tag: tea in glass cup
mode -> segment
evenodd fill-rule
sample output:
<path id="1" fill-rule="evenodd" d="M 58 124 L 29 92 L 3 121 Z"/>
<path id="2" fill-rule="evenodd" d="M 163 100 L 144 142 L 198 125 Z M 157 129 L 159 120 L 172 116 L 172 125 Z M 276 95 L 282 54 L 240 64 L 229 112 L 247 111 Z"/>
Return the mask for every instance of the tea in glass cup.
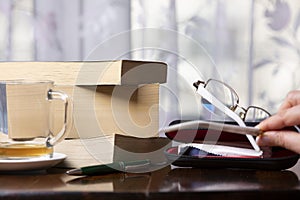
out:
<path id="1" fill-rule="evenodd" d="M 0 159 L 18 159 L 35 157 L 40 156 L 51 156 L 53 153 L 53 147 L 65 137 L 71 125 L 71 117 L 68 115 L 71 107 L 69 98 L 65 92 L 53 90 L 54 86 L 54 81 L 40 81 L 14 80 L 11 81 L 0 81 Z M 61 101 L 64 108 L 64 120 L 61 130 L 56 134 L 52 133 L 50 128 L 51 112 L 51 105 L 53 101 Z"/>

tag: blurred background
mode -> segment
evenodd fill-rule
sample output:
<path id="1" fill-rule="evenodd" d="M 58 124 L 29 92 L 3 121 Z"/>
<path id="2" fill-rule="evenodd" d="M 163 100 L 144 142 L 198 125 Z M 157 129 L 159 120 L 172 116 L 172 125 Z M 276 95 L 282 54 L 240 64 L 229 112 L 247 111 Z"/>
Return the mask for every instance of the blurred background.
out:
<path id="1" fill-rule="evenodd" d="M 203 117 L 205 113 L 199 104 L 192 83 L 198 79 L 207 80 L 211 78 L 217 78 L 232 86 L 240 96 L 240 102 L 241 106 L 255 105 L 260 106 L 274 113 L 289 90 L 300 89 L 300 0 L 150 0 L 0 0 L 0 61 L 73 61 L 127 59 L 164 61 L 169 65 L 168 82 L 161 87 L 161 125 L 175 119 L 187 119 Z M 102 54 L 93 54 L 94 50 L 102 48 Z"/>

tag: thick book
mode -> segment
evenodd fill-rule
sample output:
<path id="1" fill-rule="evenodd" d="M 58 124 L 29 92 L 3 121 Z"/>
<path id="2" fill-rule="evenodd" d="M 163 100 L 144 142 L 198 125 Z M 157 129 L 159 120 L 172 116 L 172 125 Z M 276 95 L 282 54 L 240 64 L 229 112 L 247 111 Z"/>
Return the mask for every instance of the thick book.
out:
<path id="1" fill-rule="evenodd" d="M 73 108 L 69 111 L 68 115 L 72 117 L 73 121 L 70 132 L 68 132 L 67 138 L 88 138 L 99 137 L 116 133 L 129 135 L 139 137 L 151 137 L 157 134 L 159 123 L 159 84 L 147 84 L 138 86 L 132 85 L 76 86 L 55 86 L 52 90 L 63 91 L 72 99 Z M 22 127 L 29 126 L 34 130 L 39 130 L 41 127 L 40 123 L 46 123 L 40 118 L 36 118 L 30 113 L 34 112 L 36 116 L 43 116 L 44 110 L 40 110 L 36 103 L 39 99 L 35 102 L 28 102 L 28 97 L 36 94 L 27 87 L 18 87 L 17 90 L 7 87 L 6 105 L 7 109 L 1 109 L 1 112 L 7 112 L 3 116 L 7 117 L 6 121 L 10 124 L 18 124 Z M 61 101 L 51 101 L 50 129 L 53 134 L 57 134 L 63 126 L 65 115 L 64 107 Z M 10 135 L 10 137 L 17 138 L 30 138 L 40 136 L 44 136 L 45 132 L 41 130 L 40 132 L 33 131 L 24 132 L 20 130 L 17 135 Z M 19 117 L 21 116 L 32 116 L 27 118 L 28 123 L 19 124 Z M 14 97 L 16 93 L 20 93 L 25 94 L 22 99 Z M 1 127 L 0 131 L 6 127 Z M 15 131 L 19 127 L 14 127 Z M 27 102 L 24 108 L 25 102 Z"/>
<path id="2" fill-rule="evenodd" d="M 56 86 L 55 89 L 64 91 L 73 98 L 73 102 L 74 106 L 73 111 L 73 125 L 71 131 L 67 137 L 70 138 L 90 138 L 114 135 L 114 133 L 144 138 L 156 136 L 158 134 L 157 130 L 159 129 L 159 84 L 147 84 L 138 86 L 128 85 L 92 86 Z M 53 108 L 56 117 L 52 118 L 53 122 L 53 132 L 56 133 L 60 130 L 63 122 L 63 108 L 59 102 L 54 102 L 55 104 Z"/>
<path id="3" fill-rule="evenodd" d="M 166 83 L 167 64 L 162 62 L 150 61 L 122 60 L 116 60 L 114 61 L 107 61 L 63 62 L 0 62 L 0 69 L 2 73 L 0 73 L 0 80 L 13 80 L 17 79 L 40 80 L 52 80 L 58 85 L 134 85 L 141 84 L 162 83 Z"/>

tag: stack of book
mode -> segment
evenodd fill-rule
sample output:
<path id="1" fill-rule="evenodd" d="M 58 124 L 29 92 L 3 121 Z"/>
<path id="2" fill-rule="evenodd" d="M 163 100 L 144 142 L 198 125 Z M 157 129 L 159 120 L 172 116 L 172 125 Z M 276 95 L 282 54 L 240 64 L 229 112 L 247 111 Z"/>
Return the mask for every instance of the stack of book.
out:
<path id="1" fill-rule="evenodd" d="M 159 84 L 166 82 L 167 72 L 167 64 L 160 62 L 137 61 L 127 60 L 117 60 L 115 61 L 99 61 L 77 62 L 0 62 L 0 80 L 14 80 L 18 79 L 35 80 L 52 80 L 55 84 L 54 90 L 58 90 L 66 92 L 71 98 L 73 102 L 73 108 L 71 112 L 73 119 L 72 127 L 66 138 L 73 139 L 77 138 L 91 140 L 94 138 L 113 138 L 114 134 L 118 134 L 144 138 L 156 136 L 159 127 Z M 60 129 L 63 122 L 63 106 L 58 102 L 53 102 L 54 106 L 52 108 L 54 112 L 52 119 L 52 130 L 55 135 Z M 64 147 L 62 148 L 58 146 L 57 149 L 61 151 L 68 148 Z M 69 154 L 76 150 L 69 150 Z M 32 119 L 33 124 L 36 119 Z M 60 146 L 64 146 L 62 141 Z M 73 155 L 68 155 L 69 159 Z M 79 145 L 77 140 L 76 145 Z M 71 142 L 65 141 L 69 144 Z"/>

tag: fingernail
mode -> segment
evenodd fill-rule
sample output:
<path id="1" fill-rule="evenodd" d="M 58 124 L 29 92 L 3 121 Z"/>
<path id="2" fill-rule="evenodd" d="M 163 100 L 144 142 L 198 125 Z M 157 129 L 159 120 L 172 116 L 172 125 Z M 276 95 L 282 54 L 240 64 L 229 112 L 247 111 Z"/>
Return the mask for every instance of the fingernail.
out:
<path id="1" fill-rule="evenodd" d="M 256 137 L 256 143 L 260 146 L 268 146 L 270 143 L 270 141 L 268 137 L 264 135 L 259 135 L 261 136 Z"/>
<path id="2" fill-rule="evenodd" d="M 257 136 L 256 139 L 255 139 L 257 144 L 259 144 L 261 140 L 261 136 Z"/>

